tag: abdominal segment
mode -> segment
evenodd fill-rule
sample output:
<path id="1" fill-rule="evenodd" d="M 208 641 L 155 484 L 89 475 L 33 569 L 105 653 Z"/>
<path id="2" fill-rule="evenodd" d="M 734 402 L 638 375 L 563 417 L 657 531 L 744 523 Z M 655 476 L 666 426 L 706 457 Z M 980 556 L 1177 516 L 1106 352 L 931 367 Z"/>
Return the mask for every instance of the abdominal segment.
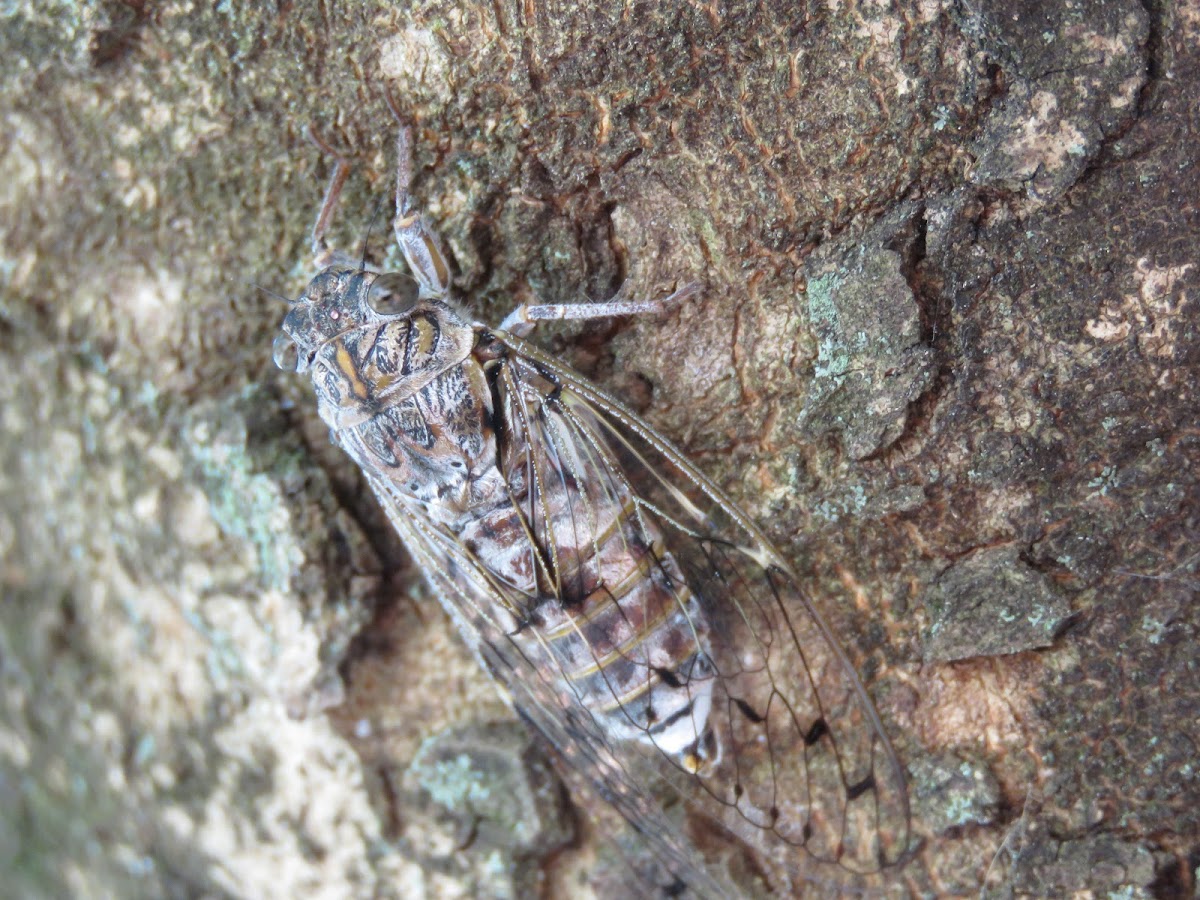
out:
<path id="1" fill-rule="evenodd" d="M 576 606 L 564 605 L 555 598 L 542 603 L 533 611 L 535 638 L 554 657 L 562 681 L 617 740 L 646 740 L 693 771 L 711 754 L 705 738 L 714 677 L 708 654 L 706 623 L 674 560 L 660 548 L 650 548 L 638 559 L 620 584 L 599 586 Z"/>
<path id="2" fill-rule="evenodd" d="M 506 424 L 500 459 L 511 502 L 491 509 L 464 523 L 458 535 L 493 572 L 528 596 L 510 636 L 528 658 L 549 671 L 562 692 L 574 697 L 614 741 L 638 740 L 651 744 L 691 773 L 713 760 L 717 750 L 708 722 L 715 676 L 709 648 L 709 627 L 702 610 L 651 513 L 638 504 L 631 489 L 606 455 L 610 452 L 584 418 L 586 411 L 560 409 L 542 396 L 535 416 L 512 417 Z"/>

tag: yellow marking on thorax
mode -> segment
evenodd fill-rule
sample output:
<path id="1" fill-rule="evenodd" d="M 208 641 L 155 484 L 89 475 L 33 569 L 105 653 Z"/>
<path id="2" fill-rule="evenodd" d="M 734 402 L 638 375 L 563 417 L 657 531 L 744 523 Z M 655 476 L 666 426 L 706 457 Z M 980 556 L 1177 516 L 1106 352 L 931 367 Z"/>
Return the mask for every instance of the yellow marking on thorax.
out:
<path id="1" fill-rule="evenodd" d="M 414 336 L 411 332 L 415 332 L 415 349 L 422 359 L 430 356 L 435 346 L 438 330 L 435 324 L 426 316 L 411 319 L 410 341 Z"/>
<path id="2" fill-rule="evenodd" d="M 359 375 L 355 362 L 344 345 L 339 343 L 336 350 L 335 356 L 338 367 L 349 383 L 352 393 L 357 399 L 366 400 L 369 395 L 368 388 Z"/>
<path id="3" fill-rule="evenodd" d="M 375 386 L 377 396 L 383 394 L 394 384 L 399 381 L 399 377 L 395 375 L 378 375 L 372 379 Z"/>

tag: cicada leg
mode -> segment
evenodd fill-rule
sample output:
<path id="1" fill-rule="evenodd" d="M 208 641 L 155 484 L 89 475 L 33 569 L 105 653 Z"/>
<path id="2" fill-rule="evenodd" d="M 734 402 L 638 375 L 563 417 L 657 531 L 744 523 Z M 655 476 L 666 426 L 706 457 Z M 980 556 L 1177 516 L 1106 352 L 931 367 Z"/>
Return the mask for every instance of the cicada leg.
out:
<path id="1" fill-rule="evenodd" d="M 396 199 L 396 213 L 393 225 L 396 239 L 419 286 L 420 297 L 440 298 L 447 294 L 450 286 L 450 269 L 440 240 L 418 209 L 409 192 L 412 178 L 412 135 L 410 126 L 404 124 L 399 128 Z"/>
<path id="2" fill-rule="evenodd" d="M 321 270 L 335 264 L 376 271 L 374 268 L 342 251 L 329 248 L 326 239 L 326 233 L 331 223 L 335 209 L 350 171 L 349 162 L 326 142 L 319 137 L 310 124 L 305 130 L 308 138 L 317 148 L 334 159 L 335 163 L 334 169 L 327 187 L 312 230 L 311 245 L 316 269 Z"/>
<path id="3" fill-rule="evenodd" d="M 700 284 L 689 283 L 662 300 L 627 301 L 619 299 L 620 295 L 608 301 L 599 303 L 559 304 L 523 304 L 512 311 L 501 324 L 499 329 L 520 337 L 529 333 L 538 322 L 545 321 L 598 319 L 633 315 L 658 314 L 699 294 Z"/>

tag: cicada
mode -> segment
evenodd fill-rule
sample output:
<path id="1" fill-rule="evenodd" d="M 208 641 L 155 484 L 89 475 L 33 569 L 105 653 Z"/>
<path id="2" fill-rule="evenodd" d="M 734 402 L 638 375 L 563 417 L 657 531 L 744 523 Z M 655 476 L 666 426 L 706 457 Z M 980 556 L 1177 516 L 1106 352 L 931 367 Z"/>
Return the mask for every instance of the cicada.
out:
<path id="1" fill-rule="evenodd" d="M 473 322 L 458 312 L 443 244 L 411 198 L 412 131 L 400 126 L 394 234 L 418 289 L 400 300 L 387 273 L 327 247 L 325 235 L 349 167 L 339 158 L 314 227 L 313 249 L 319 271 L 291 307 L 276 343 L 276 363 L 311 376 L 319 412 L 337 444 L 361 467 L 387 516 L 476 657 L 506 689 L 519 713 L 550 742 L 553 752 L 628 818 L 679 884 L 702 896 L 726 894 L 660 810 L 663 784 L 691 811 L 768 857 L 801 856 L 856 872 L 873 872 L 902 860 L 911 840 L 904 772 L 861 681 L 795 572 L 755 523 L 663 436 L 619 401 L 524 340 L 536 321 L 644 314 L 687 299 L 697 289 L 687 285 L 665 301 L 519 306 L 497 329 Z"/>

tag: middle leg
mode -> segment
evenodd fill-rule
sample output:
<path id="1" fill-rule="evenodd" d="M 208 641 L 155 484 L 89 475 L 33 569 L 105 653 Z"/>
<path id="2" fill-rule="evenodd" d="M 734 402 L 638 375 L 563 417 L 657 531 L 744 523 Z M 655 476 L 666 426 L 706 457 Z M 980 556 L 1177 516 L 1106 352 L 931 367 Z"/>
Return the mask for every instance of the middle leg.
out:
<path id="1" fill-rule="evenodd" d="M 675 305 L 688 301 L 699 293 L 701 285 L 697 283 L 689 283 L 662 300 L 627 301 L 620 298 L 620 293 L 609 301 L 596 303 L 520 305 L 501 322 L 500 329 L 518 337 L 527 336 L 538 322 L 545 321 L 598 319 L 611 317 L 660 313 Z"/>

